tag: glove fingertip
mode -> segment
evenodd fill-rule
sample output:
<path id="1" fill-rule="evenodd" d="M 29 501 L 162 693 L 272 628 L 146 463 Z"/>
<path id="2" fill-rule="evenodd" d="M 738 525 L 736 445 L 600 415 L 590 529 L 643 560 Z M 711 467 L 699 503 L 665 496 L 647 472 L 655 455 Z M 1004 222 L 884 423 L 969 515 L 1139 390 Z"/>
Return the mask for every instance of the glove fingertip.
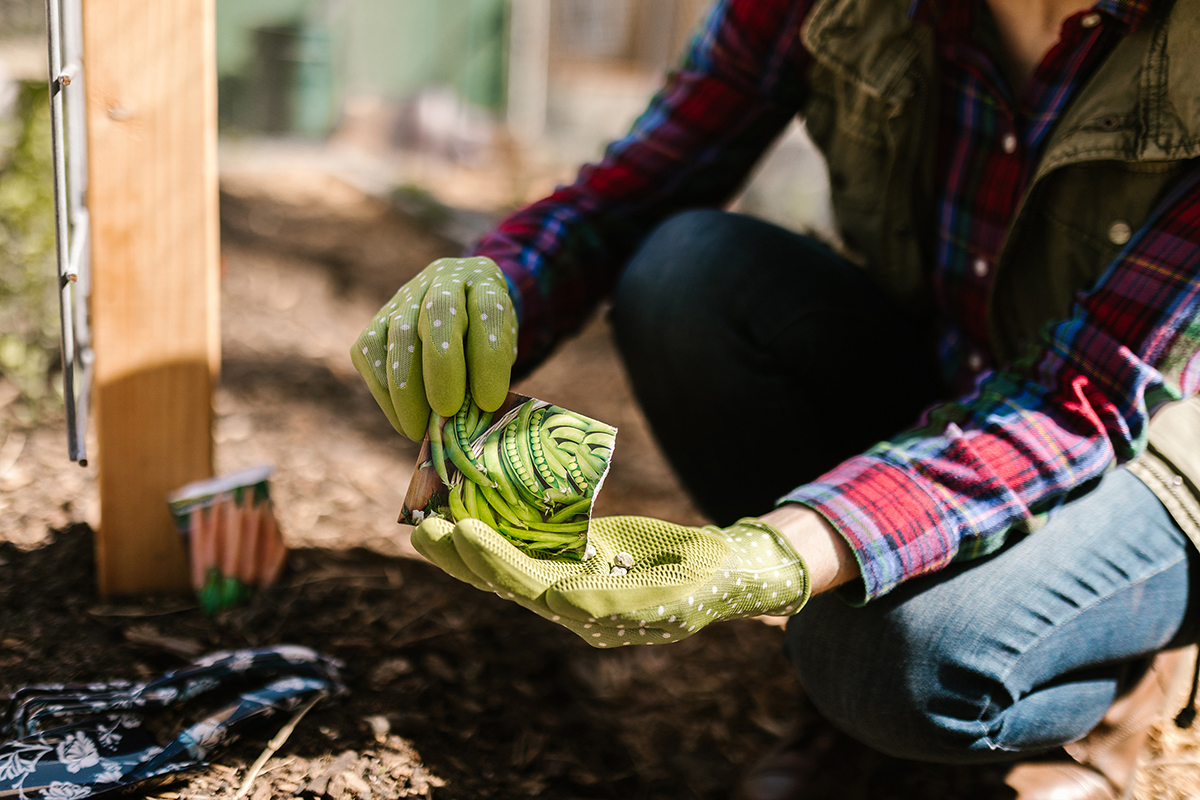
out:
<path id="1" fill-rule="evenodd" d="M 425 520 L 412 531 L 411 542 L 414 548 L 431 563 L 453 577 L 478 589 L 487 590 L 486 582 L 474 573 L 462 560 L 457 551 L 453 538 L 454 525 L 441 517 L 433 517 Z"/>
<path id="2" fill-rule="evenodd" d="M 442 517 L 428 517 L 415 527 L 412 533 L 412 543 L 419 549 L 425 545 L 439 542 L 447 536 L 453 534 L 454 524 Z"/>
<path id="3" fill-rule="evenodd" d="M 401 422 L 393 406 L 389 390 L 380 382 L 365 360 L 364 360 L 357 346 L 351 352 L 351 360 L 353 365 L 360 374 L 372 395 L 392 426 L 396 431 L 406 435 Z"/>
<path id="4" fill-rule="evenodd" d="M 449 418 L 454 416 L 462 406 L 465 396 L 465 387 L 463 392 L 461 392 L 456 395 L 445 393 L 437 393 L 433 396 L 429 398 L 431 410 L 443 417 Z"/>
<path id="5" fill-rule="evenodd" d="M 504 403 L 509 393 L 510 384 L 507 378 L 501 382 L 485 380 L 473 385 L 472 390 L 474 400 L 481 410 L 488 412 L 494 412 Z"/>
<path id="6" fill-rule="evenodd" d="M 403 434 L 412 441 L 419 443 L 423 440 L 427 432 L 430 409 L 429 405 L 423 401 L 423 393 L 419 402 L 415 399 L 409 399 L 397 409 L 397 418 Z"/>
<path id="7" fill-rule="evenodd" d="M 445 417 L 450 417 L 456 414 L 462 406 L 466 390 L 466 371 L 461 355 L 456 359 L 453 353 L 448 355 L 431 353 L 425 357 L 423 364 L 424 383 L 429 406 L 437 413 Z"/>
<path id="8" fill-rule="evenodd" d="M 490 526 L 478 519 L 468 518 L 455 523 L 455 531 L 461 541 L 468 542 L 474 547 L 478 549 L 490 550 L 511 548 L 516 549 L 506 539 Z"/>
<path id="9" fill-rule="evenodd" d="M 453 540 L 459 556 L 468 568 L 488 582 L 491 587 L 516 597 L 537 598 L 554 582 L 555 576 L 548 571 L 546 563 L 532 558 L 521 551 L 497 531 L 486 524 L 474 519 L 467 519 L 456 524 Z"/>
<path id="10" fill-rule="evenodd" d="M 595 614 L 591 613 L 588 609 L 580 607 L 571 597 L 565 594 L 556 586 L 552 586 L 547 589 L 544 599 L 547 605 L 554 613 L 573 620 L 583 622 L 600 618 Z"/>
<path id="11" fill-rule="evenodd" d="M 430 412 L 430 406 L 426 396 L 425 385 L 420 364 L 414 361 L 410 366 L 408 375 L 402 380 L 397 381 L 396 376 L 392 375 L 389 381 L 389 392 L 396 416 L 406 437 L 418 443 L 422 441 L 427 429 Z"/>

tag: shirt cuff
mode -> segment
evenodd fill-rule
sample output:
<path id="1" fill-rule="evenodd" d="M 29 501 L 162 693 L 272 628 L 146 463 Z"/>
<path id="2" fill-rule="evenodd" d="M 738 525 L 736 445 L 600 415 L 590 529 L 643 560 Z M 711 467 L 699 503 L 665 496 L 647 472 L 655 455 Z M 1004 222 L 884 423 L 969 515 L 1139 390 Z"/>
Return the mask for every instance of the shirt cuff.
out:
<path id="1" fill-rule="evenodd" d="M 845 538 L 856 558 L 862 577 L 862 584 L 850 584 L 842 589 L 843 598 L 854 604 L 861 605 L 886 593 L 905 580 L 943 568 L 952 560 L 957 550 L 955 527 L 946 519 L 951 496 L 899 466 L 876 455 L 861 455 L 849 459 L 814 482 L 800 487 L 782 498 L 780 502 L 797 502 L 818 512 Z"/>

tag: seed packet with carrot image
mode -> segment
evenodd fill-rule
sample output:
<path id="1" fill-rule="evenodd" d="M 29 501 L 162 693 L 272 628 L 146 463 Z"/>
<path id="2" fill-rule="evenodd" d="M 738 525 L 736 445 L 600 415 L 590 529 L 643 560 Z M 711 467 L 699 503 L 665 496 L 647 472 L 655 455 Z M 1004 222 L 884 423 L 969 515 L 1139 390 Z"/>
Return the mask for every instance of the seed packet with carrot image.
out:
<path id="1" fill-rule="evenodd" d="M 270 466 L 260 466 L 229 475 L 192 483 L 171 494 L 168 500 L 177 528 L 187 541 L 192 583 L 202 610 L 211 613 L 244 602 L 255 589 L 265 588 L 277 581 L 286 563 L 287 550 L 277 524 L 269 492 Z"/>

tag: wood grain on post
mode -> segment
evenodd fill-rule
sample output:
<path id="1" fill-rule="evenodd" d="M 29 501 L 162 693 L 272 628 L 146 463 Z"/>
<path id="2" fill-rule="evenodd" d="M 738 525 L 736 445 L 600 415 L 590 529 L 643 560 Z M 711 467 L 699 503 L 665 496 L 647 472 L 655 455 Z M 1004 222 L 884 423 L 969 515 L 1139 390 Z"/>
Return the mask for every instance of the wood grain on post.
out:
<path id="1" fill-rule="evenodd" d="M 101 511 L 96 551 L 99 590 L 102 596 L 181 591 L 190 588 L 184 548 L 174 529 L 165 498 L 169 491 L 212 474 L 212 392 L 219 367 L 219 269 L 216 148 L 216 81 L 213 0 L 83 0 L 89 158 L 88 206 L 91 214 L 93 282 L 91 314 L 95 355 L 94 403 Z"/>

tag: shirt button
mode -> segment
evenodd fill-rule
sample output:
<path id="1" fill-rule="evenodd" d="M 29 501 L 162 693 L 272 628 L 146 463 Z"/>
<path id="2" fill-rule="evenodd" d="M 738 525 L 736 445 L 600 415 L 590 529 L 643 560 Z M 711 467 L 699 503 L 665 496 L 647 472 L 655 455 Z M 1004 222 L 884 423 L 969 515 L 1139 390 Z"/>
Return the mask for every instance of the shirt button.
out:
<path id="1" fill-rule="evenodd" d="M 982 258 L 975 259 L 973 266 L 973 270 L 975 275 L 980 278 L 984 277 L 988 274 L 989 268 L 988 262 Z"/>
<path id="2" fill-rule="evenodd" d="M 981 370 L 983 365 L 983 361 L 982 357 L 978 352 L 972 351 L 968 356 L 967 361 L 967 365 L 971 371 L 977 372 Z"/>
<path id="3" fill-rule="evenodd" d="M 1093 28 L 1100 24 L 1101 20 L 1100 14 L 1096 13 L 1090 13 L 1081 18 L 1080 22 L 1083 28 Z"/>
<path id="4" fill-rule="evenodd" d="M 1112 223 L 1108 232 L 1108 237 L 1113 244 L 1120 246 L 1125 244 L 1130 240 L 1132 233 L 1130 226 L 1126 222 L 1118 220 Z"/>
<path id="5" fill-rule="evenodd" d="M 1177 475 L 1173 478 L 1172 482 L 1175 486 L 1179 486 L 1183 484 L 1183 478 Z"/>
<path id="6" fill-rule="evenodd" d="M 1001 143 L 1003 151 L 1007 154 L 1011 154 L 1015 152 L 1018 144 L 1016 136 L 1012 133 L 1008 133 L 1003 138 Z"/>

